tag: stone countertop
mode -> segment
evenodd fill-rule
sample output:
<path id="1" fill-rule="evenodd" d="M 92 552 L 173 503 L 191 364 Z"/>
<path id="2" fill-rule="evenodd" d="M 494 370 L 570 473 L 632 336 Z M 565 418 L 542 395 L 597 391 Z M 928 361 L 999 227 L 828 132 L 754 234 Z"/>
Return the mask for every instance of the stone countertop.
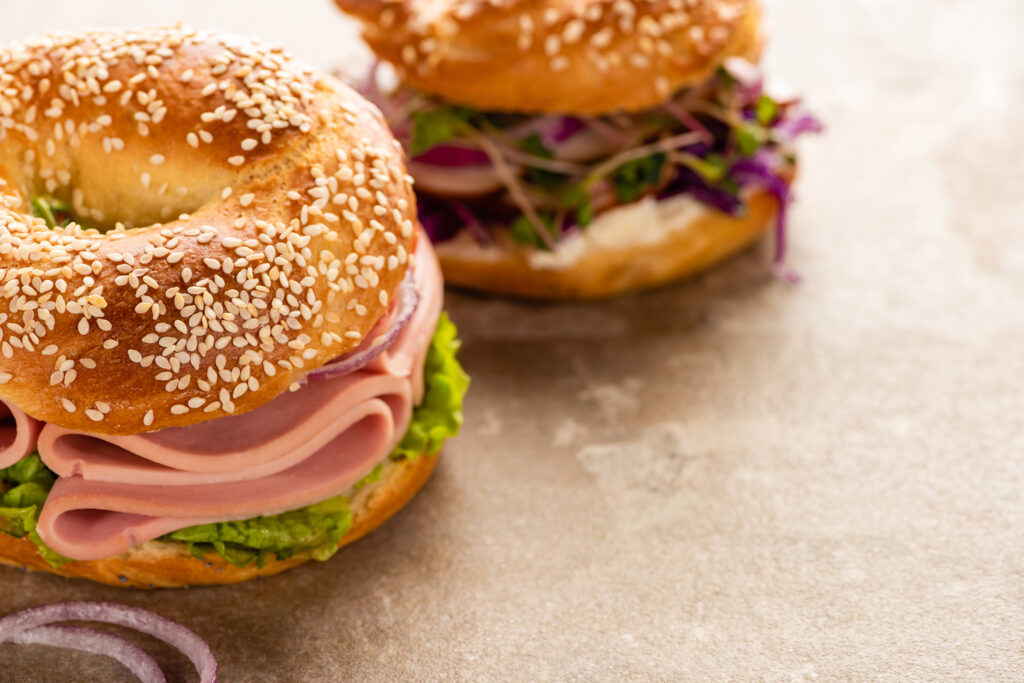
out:
<path id="1" fill-rule="evenodd" d="M 145 606 L 187 624 L 210 641 L 226 681 L 329 680 L 1019 680 L 1024 677 L 1024 237 L 1020 184 L 1024 181 L 1024 44 L 1019 39 L 1024 6 L 1012 0 L 851 0 L 841 3 L 767 0 L 773 39 L 767 57 L 770 81 L 802 93 L 827 124 L 827 134 L 804 142 L 789 264 L 804 277 L 796 287 L 766 276 L 767 244 L 692 282 L 601 304 L 537 306 L 450 293 L 447 304 L 465 339 L 462 359 L 473 377 L 463 434 L 449 445 L 433 479 L 409 507 L 381 529 L 333 558 L 268 580 L 228 588 L 130 592 L 0 568 L 0 614 L 53 600 L 105 599 Z M 47 28 L 174 21 L 251 33 L 285 45 L 319 67 L 364 59 L 353 30 L 326 1 L 270 2 L 9 2 L 0 25 L 3 41 Z M 115 680 L 125 672 L 102 657 L 0 645 L 0 676 L 8 680 Z M 172 675 L 190 681 L 187 662 L 155 644 L 152 648 Z"/>

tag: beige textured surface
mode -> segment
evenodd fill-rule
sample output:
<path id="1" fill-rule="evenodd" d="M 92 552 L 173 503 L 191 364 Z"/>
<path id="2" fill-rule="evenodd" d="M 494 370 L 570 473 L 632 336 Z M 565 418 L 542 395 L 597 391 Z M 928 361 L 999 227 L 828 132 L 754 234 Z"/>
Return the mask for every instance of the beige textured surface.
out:
<path id="1" fill-rule="evenodd" d="M 60 599 L 104 598 L 146 606 L 181 620 L 209 639 L 228 681 L 325 680 L 1021 680 L 1024 676 L 1024 243 L 1020 186 L 1024 176 L 1024 50 L 1019 40 L 1024 10 L 1015 0 L 773 1 L 767 5 L 775 36 L 767 57 L 773 72 L 807 94 L 829 124 L 829 134 L 806 145 L 790 263 L 804 275 L 803 286 L 789 287 L 763 276 L 764 248 L 690 284 L 600 305 L 540 307 L 451 295 L 450 307 L 466 338 L 464 361 L 474 377 L 465 433 L 450 447 L 424 492 L 387 526 L 327 562 L 242 587 L 140 594 L 0 569 L 0 612 Z M 44 26 L 181 16 L 192 22 L 258 32 L 287 43 L 320 65 L 335 51 L 354 53 L 325 0 L 295 2 L 262 17 L 227 2 L 181 2 L 177 12 L 136 2 L 61 13 L 56 2 L 8 3 L 0 30 L 5 38 Z M 7 680 L 111 680 L 120 670 L 99 658 L 0 645 L 0 678 Z M 184 662 L 158 649 L 173 674 L 187 671 Z M 308 6 L 310 37 L 298 28 Z"/>

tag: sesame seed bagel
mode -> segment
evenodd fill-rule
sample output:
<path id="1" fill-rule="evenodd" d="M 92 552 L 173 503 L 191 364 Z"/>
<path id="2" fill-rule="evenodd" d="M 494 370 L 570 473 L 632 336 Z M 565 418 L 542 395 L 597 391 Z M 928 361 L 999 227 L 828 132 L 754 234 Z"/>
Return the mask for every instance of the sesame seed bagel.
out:
<path id="1" fill-rule="evenodd" d="M 412 0 L 335 0 L 341 8 L 362 20 L 365 40 L 378 55 L 395 65 L 401 80 L 421 90 L 461 104 L 505 111 L 598 114 L 620 109 L 630 111 L 652 107 L 682 87 L 702 82 L 728 57 L 740 56 L 755 62 L 761 50 L 760 7 L 758 0 L 586 0 L 582 2 L 513 0 L 498 3 L 475 0 L 435 3 Z"/>
<path id="2" fill-rule="evenodd" d="M 98 434 L 131 434 L 189 424 L 251 410 L 276 397 L 310 370 L 354 348 L 387 310 L 414 248 L 415 203 L 400 149 L 374 106 L 332 78 L 315 73 L 281 51 L 238 37 L 174 27 L 54 34 L 0 48 L 0 346 L 0 396 L 45 422 Z M 41 195 L 65 202 L 76 222 L 54 228 L 30 214 L 30 202 Z"/>
<path id="3" fill-rule="evenodd" d="M 194 557 L 184 543 L 173 541 L 150 541 L 135 547 L 123 555 L 100 560 L 70 562 L 56 568 L 40 557 L 34 544 L 27 537 L 18 538 L 0 532 L 0 564 L 47 572 L 71 578 L 83 578 L 118 587 L 153 588 L 232 584 L 260 577 L 272 576 L 309 561 L 309 553 L 300 553 L 286 559 L 270 559 L 261 566 L 254 562 L 242 567 L 231 564 L 217 553 L 210 553 L 201 559 Z M 427 481 L 439 457 L 425 455 L 417 458 L 386 462 L 380 480 L 360 488 L 350 500 L 349 507 L 352 514 L 352 525 L 338 544 L 344 546 L 373 531 L 401 509 Z"/>

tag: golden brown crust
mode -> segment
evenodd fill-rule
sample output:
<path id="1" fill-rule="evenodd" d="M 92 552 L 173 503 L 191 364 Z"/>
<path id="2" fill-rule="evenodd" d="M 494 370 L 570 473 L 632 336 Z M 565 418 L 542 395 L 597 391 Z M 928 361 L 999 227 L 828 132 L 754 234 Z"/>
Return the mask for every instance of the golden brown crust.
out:
<path id="1" fill-rule="evenodd" d="M 26 538 L 16 538 L 0 532 L 0 564 L 48 572 L 67 577 L 82 578 L 118 587 L 150 588 L 232 584 L 259 577 L 269 577 L 308 561 L 308 555 L 299 555 L 283 560 L 270 560 L 261 568 L 254 563 L 246 567 L 236 567 L 215 553 L 199 559 L 191 555 L 184 543 L 150 541 L 119 557 L 90 561 L 74 561 L 55 569 L 39 556 L 34 544 Z M 422 456 L 414 459 L 388 463 L 380 481 L 359 491 L 349 504 L 354 518 L 350 530 L 340 541 L 339 547 L 351 543 L 374 530 L 404 506 L 427 481 L 439 456 Z"/>
<path id="2" fill-rule="evenodd" d="M 100 434 L 128 434 L 193 423 L 253 409 L 275 397 L 305 373 L 355 346 L 384 312 L 404 273 L 415 241 L 415 203 L 399 147 L 374 107 L 332 78 L 316 74 L 281 52 L 237 37 L 172 28 L 51 35 L 0 49 L 0 270 L 0 395 L 39 420 Z M 76 226 L 53 229 L 27 214 L 31 197 L 50 194 L 66 201 L 83 221 L 105 226 L 126 223 L 104 234 Z"/>
<path id="3" fill-rule="evenodd" d="M 592 115 L 618 110 L 641 110 L 658 104 L 677 89 L 704 81 L 725 59 L 737 55 L 756 62 L 762 45 L 759 0 L 587 0 L 578 3 L 561 0 L 511 0 L 503 2 L 468 0 L 440 3 L 423 0 L 335 0 L 340 7 L 363 21 L 365 39 L 376 53 L 397 67 L 401 79 L 414 87 L 449 100 L 483 109 Z"/>
<path id="4" fill-rule="evenodd" d="M 531 267 L 525 248 L 507 243 L 500 258 L 476 259 L 471 252 L 447 249 L 444 242 L 436 249 L 448 285 L 533 299 L 595 299 L 656 286 L 697 273 L 732 255 L 751 243 L 773 225 L 778 208 L 777 200 L 766 192 L 758 191 L 747 198 L 745 214 L 736 218 L 709 208 L 682 229 L 670 231 L 659 241 L 634 245 L 628 248 L 591 247 L 572 265 L 562 269 L 540 269 Z"/>

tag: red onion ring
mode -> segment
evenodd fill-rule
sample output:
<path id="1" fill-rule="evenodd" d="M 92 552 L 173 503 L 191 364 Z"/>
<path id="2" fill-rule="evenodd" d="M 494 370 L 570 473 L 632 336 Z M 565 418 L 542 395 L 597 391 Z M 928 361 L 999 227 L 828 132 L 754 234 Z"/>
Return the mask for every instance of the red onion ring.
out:
<path id="1" fill-rule="evenodd" d="M 11 642 L 22 644 L 39 644 L 105 655 L 115 659 L 127 668 L 138 678 L 145 683 L 166 683 L 166 678 L 156 661 L 146 652 L 118 636 L 81 627 L 40 626 L 19 633 L 11 638 Z"/>
<path id="2" fill-rule="evenodd" d="M 413 160 L 406 163 L 409 172 L 414 178 L 416 187 L 437 196 L 466 198 L 488 195 L 504 187 L 503 181 L 492 166 L 468 167 L 439 166 Z"/>
<path id="3" fill-rule="evenodd" d="M 49 626 L 54 622 L 69 621 L 93 621 L 121 625 L 153 636 L 177 648 L 193 663 L 202 683 L 217 683 L 217 663 L 207 643 L 186 627 L 151 611 L 122 604 L 105 602 L 63 602 L 26 609 L 0 619 L 0 642 L 38 643 L 105 654 L 118 660 L 144 681 L 165 681 L 157 666 L 156 677 L 152 669 L 156 662 L 151 657 L 119 637 L 83 628 L 70 628 Z"/>
<path id="4" fill-rule="evenodd" d="M 371 339 L 367 338 L 355 349 L 308 373 L 301 383 L 346 375 L 365 367 L 391 346 L 408 323 L 419 302 L 419 295 L 416 290 L 412 269 L 410 269 L 397 290 L 396 310 L 391 315 L 392 319 L 383 333 Z"/>

